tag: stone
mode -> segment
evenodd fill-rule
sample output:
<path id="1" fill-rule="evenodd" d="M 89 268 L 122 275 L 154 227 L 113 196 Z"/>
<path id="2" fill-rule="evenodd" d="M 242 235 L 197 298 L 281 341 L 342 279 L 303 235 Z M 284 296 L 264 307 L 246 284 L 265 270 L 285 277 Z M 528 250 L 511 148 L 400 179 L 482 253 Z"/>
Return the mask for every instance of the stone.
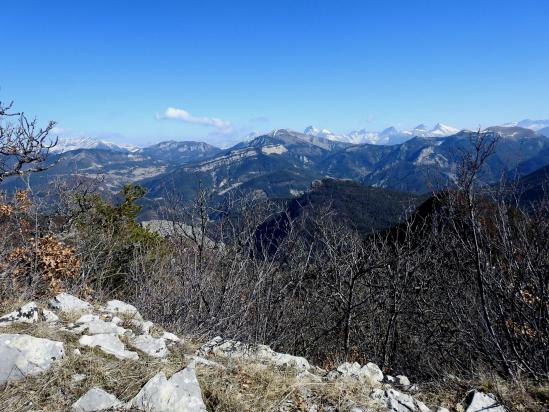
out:
<path id="1" fill-rule="evenodd" d="M 156 412 L 178 412 L 182 411 L 195 412 L 206 412 L 206 408 L 202 398 L 201 390 L 197 380 L 194 366 L 190 365 L 178 372 L 168 379 L 162 371 L 149 380 L 135 397 L 126 404 L 126 409 L 136 409 L 141 411 Z"/>
<path id="2" fill-rule="evenodd" d="M 384 378 L 387 383 L 395 383 L 396 381 L 394 377 L 390 375 L 385 375 L 385 377 Z"/>
<path id="3" fill-rule="evenodd" d="M 111 321 L 111 323 L 113 323 L 117 325 L 123 322 L 124 321 L 120 318 L 116 316 L 112 316 Z"/>
<path id="4" fill-rule="evenodd" d="M 0 384 L 12 380 L 20 379 L 25 376 L 38 374 L 47 370 L 51 367 L 54 361 L 60 359 L 64 356 L 64 343 L 22 334 L 0 334 Z"/>
<path id="5" fill-rule="evenodd" d="M 486 394 L 478 391 L 471 391 L 467 396 L 465 402 L 467 406 L 464 412 L 505 412 L 505 408 L 495 399 L 494 395 L 490 394 Z"/>
<path id="6" fill-rule="evenodd" d="M 15 323 L 35 323 L 39 321 L 40 310 L 35 302 L 30 302 L 10 313 L 3 315 L 0 319 L 0 326 L 9 325 Z"/>
<path id="7" fill-rule="evenodd" d="M 74 403 L 71 408 L 71 412 L 93 412 L 110 410 L 121 406 L 122 402 L 113 395 L 99 388 L 94 387 L 87 392 Z"/>
<path id="8" fill-rule="evenodd" d="M 45 322 L 51 323 L 60 321 L 59 320 L 59 317 L 53 312 L 47 309 L 42 309 L 42 314 Z"/>
<path id="9" fill-rule="evenodd" d="M 423 403 L 415 399 L 411 396 L 390 388 L 385 390 L 377 389 L 371 392 L 370 397 L 391 412 L 430 412 L 430 409 Z"/>
<path id="10" fill-rule="evenodd" d="M 60 293 L 54 298 L 49 301 L 49 306 L 53 308 L 62 312 L 88 311 L 92 311 L 92 306 L 88 303 L 72 295 L 65 293 Z"/>
<path id="11" fill-rule="evenodd" d="M 154 326 L 154 323 L 150 321 L 143 321 L 136 319 L 132 319 L 131 322 L 135 327 L 139 328 L 143 335 L 144 334 L 148 334 L 150 333 L 150 329 Z"/>
<path id="12" fill-rule="evenodd" d="M 109 313 L 114 316 L 123 316 L 142 321 L 143 319 L 136 307 L 132 305 L 119 300 L 109 300 L 106 304 L 102 306 L 101 311 Z"/>
<path id="13" fill-rule="evenodd" d="M 166 340 L 168 340 L 174 342 L 179 342 L 181 339 L 174 334 L 169 332 L 164 331 L 162 337 Z"/>
<path id="14" fill-rule="evenodd" d="M 347 377 L 352 377 L 362 379 L 366 379 L 372 382 L 382 382 L 384 377 L 382 372 L 379 367 L 375 364 L 370 362 L 363 366 L 362 366 L 357 362 L 352 363 L 346 362 L 339 366 L 336 370 L 340 376 Z M 334 379 L 332 378 L 337 377 L 337 375 L 331 374 L 329 378 Z"/>
<path id="15" fill-rule="evenodd" d="M 126 359 L 137 360 L 139 357 L 136 352 L 128 351 L 120 340 L 116 334 L 98 334 L 96 335 L 84 335 L 78 340 L 81 346 L 98 347 L 105 353 L 112 355 L 121 360 Z"/>
<path id="16" fill-rule="evenodd" d="M 226 369 L 226 367 L 218 362 L 212 361 L 203 357 L 199 356 L 191 355 L 184 355 L 186 359 L 190 361 L 194 364 L 199 364 L 215 368 L 224 369 Z"/>
<path id="17" fill-rule="evenodd" d="M 127 330 L 119 326 L 115 323 L 105 321 L 99 318 L 99 316 L 91 314 L 87 314 L 80 317 L 74 324 L 70 325 L 67 329 L 70 331 L 78 333 L 86 333 L 90 335 L 103 334 L 124 334 Z"/>
<path id="18" fill-rule="evenodd" d="M 165 358 L 169 353 L 169 352 L 164 339 L 162 338 L 155 338 L 149 335 L 140 335 L 130 340 L 131 346 L 141 351 L 150 356 L 155 357 Z"/>
<path id="19" fill-rule="evenodd" d="M 362 374 L 369 379 L 374 381 L 381 382 L 383 381 L 383 374 L 380 368 L 375 364 L 371 362 L 369 362 L 361 368 Z"/>
<path id="20" fill-rule="evenodd" d="M 397 375 L 396 378 L 397 383 L 402 386 L 410 386 L 410 384 L 411 384 L 409 380 L 406 376 L 402 375 Z"/>
<path id="21" fill-rule="evenodd" d="M 308 370 L 311 366 L 305 358 L 276 352 L 272 350 L 269 346 L 258 344 L 246 344 L 238 341 L 230 340 L 226 340 L 220 337 L 216 337 L 211 340 L 201 347 L 197 353 L 200 356 L 205 356 L 209 354 L 213 354 L 218 356 L 227 357 L 241 358 L 263 362 L 272 363 L 277 366 L 286 367 L 294 367 L 301 370 Z"/>
<path id="22" fill-rule="evenodd" d="M 436 410 L 436 412 L 450 412 L 449 409 L 448 409 L 444 407 L 438 407 Z"/>

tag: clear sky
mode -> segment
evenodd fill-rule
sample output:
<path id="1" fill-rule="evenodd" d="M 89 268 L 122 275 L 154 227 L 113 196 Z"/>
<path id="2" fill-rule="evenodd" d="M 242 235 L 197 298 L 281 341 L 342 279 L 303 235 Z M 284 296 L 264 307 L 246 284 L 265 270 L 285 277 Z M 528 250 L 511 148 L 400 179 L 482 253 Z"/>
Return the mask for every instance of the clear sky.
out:
<path id="1" fill-rule="evenodd" d="M 236 138 L 251 131 L 286 127 L 299 130 L 311 124 L 341 132 L 362 128 L 378 130 L 391 125 L 401 128 L 441 122 L 458 127 L 487 126 L 525 118 L 549 118 L 549 0 L 496 1 L 480 0 L 399 1 L 299 0 L 102 1 L 35 1 L 17 0 L 0 4 L 1 49 L 0 60 L 0 99 L 15 100 L 17 107 L 44 120 L 55 119 L 66 133 L 86 134 L 139 145 L 168 138 L 218 141 Z"/>

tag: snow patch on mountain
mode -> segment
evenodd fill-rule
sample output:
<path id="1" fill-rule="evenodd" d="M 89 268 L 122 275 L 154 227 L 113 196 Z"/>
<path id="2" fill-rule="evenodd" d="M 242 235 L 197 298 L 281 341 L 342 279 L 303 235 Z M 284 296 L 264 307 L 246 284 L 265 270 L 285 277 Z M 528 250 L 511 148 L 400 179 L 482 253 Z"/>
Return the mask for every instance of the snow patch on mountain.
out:
<path id="1" fill-rule="evenodd" d="M 122 152 L 134 152 L 140 149 L 130 144 L 116 144 L 112 142 L 106 141 L 91 137 L 84 136 L 80 137 L 75 137 L 59 138 L 56 146 L 49 150 L 53 153 L 62 153 L 75 150 L 84 149 L 98 149 Z"/>
<path id="2" fill-rule="evenodd" d="M 431 130 L 423 124 L 421 124 L 412 129 L 406 130 L 399 130 L 394 127 L 389 127 L 381 131 L 369 131 L 365 129 L 354 130 L 346 134 L 338 134 L 326 129 L 319 129 L 313 126 L 307 127 L 304 131 L 305 134 L 312 136 L 325 138 L 330 140 L 350 143 L 355 144 L 362 144 L 366 143 L 370 144 L 389 145 L 399 144 L 414 137 L 444 137 L 454 135 L 461 130 L 441 123 L 437 123 Z"/>
<path id="3" fill-rule="evenodd" d="M 529 129 L 537 132 L 545 128 L 549 128 L 549 119 L 541 120 L 524 119 L 524 120 L 505 123 L 500 126 L 505 127 L 519 127 Z"/>

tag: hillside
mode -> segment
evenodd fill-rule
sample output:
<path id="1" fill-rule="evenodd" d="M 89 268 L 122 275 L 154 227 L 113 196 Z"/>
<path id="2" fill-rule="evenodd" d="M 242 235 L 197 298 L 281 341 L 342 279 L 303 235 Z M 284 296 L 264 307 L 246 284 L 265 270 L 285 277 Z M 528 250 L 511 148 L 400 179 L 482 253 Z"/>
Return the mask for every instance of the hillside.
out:
<path id="1" fill-rule="evenodd" d="M 449 137 L 415 137 L 401 144 L 389 146 L 367 144 L 353 145 L 286 130 L 279 130 L 271 134 L 258 137 L 250 142 L 241 143 L 203 162 L 186 165 L 142 182 L 150 190 L 152 198 L 162 197 L 167 191 L 174 191 L 188 197 L 196 190 L 200 183 L 220 197 L 232 192 L 256 192 L 268 197 L 287 197 L 302 194 L 313 180 L 329 177 L 355 180 L 369 186 L 382 187 L 405 192 L 425 193 L 452 185 L 455 181 L 460 157 L 472 150 L 471 139 L 475 134 L 463 131 Z M 484 183 L 492 183 L 511 170 L 518 169 L 520 173 L 528 172 L 549 163 L 549 139 L 530 130 L 516 127 L 494 127 L 486 130 L 482 135 L 486 140 L 499 139 L 494 153 L 488 160 L 480 177 Z"/>
<path id="2" fill-rule="evenodd" d="M 7 411 L 28 410 L 28 406 L 42 410 L 70 410 L 74 412 L 121 410 L 156 412 L 257 411 L 316 411 L 323 410 L 363 412 L 372 410 L 394 412 L 407 411 L 411 412 L 444 411 L 455 407 L 468 412 L 479 412 L 488 408 L 494 412 L 506 411 L 494 395 L 475 390 L 449 392 L 442 396 L 412 383 L 403 374 L 395 377 L 383 373 L 376 364 L 344 363 L 328 370 L 310 364 L 305 358 L 277 352 L 264 345 L 248 344 L 219 337 L 200 343 L 176 335 L 145 319 L 135 306 L 116 300 L 94 305 L 63 292 L 46 302 L 30 302 L 0 317 L 0 385 L 5 386 L 0 392 L 0 409 Z"/>
<path id="3" fill-rule="evenodd" d="M 366 234 L 390 227 L 403 218 L 407 211 L 414 210 L 422 197 L 413 194 L 386 189 L 366 186 L 355 181 L 332 179 L 324 179 L 314 182 L 311 189 L 302 195 L 290 200 L 288 206 L 290 215 L 295 216 L 299 215 L 303 209 L 315 209 L 320 211 L 327 207 L 336 215 L 338 220 L 355 228 L 362 234 Z"/>
<path id="4" fill-rule="evenodd" d="M 527 205 L 533 202 L 537 202 L 543 199 L 547 199 L 549 195 L 549 165 L 542 167 L 527 175 L 520 178 L 517 184 L 521 194 L 520 197 L 521 204 Z"/>

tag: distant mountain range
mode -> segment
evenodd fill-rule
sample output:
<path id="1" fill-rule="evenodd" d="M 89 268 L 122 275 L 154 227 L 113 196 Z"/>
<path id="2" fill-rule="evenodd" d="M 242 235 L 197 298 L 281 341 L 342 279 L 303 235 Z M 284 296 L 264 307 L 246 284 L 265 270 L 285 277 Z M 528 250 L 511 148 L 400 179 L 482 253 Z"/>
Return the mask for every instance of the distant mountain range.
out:
<path id="1" fill-rule="evenodd" d="M 387 128 L 380 132 L 368 131 L 364 129 L 352 131 L 346 134 L 336 134 L 327 129 L 318 129 L 312 126 L 307 127 L 304 131 L 305 134 L 321 137 L 331 140 L 357 144 L 369 143 L 370 144 L 390 145 L 402 143 L 414 137 L 441 137 L 448 136 L 458 133 L 459 129 L 439 123 L 437 123 L 434 127 L 430 129 L 422 123 L 413 129 L 407 130 L 398 130 L 393 127 Z"/>
<path id="2" fill-rule="evenodd" d="M 446 125 L 438 122 L 432 129 L 421 123 L 413 129 L 399 130 L 392 126 L 380 131 L 369 131 L 365 129 L 355 130 L 345 133 L 334 133 L 328 129 L 309 126 L 302 133 L 334 141 L 356 144 L 367 144 L 390 145 L 399 144 L 414 137 L 446 137 L 458 133 L 461 129 Z M 135 152 L 141 150 L 164 150 L 169 151 L 169 144 L 188 143 L 184 141 L 166 141 L 141 149 L 136 146 L 128 144 L 119 144 L 91 137 L 81 136 L 79 137 L 61 137 L 52 152 L 61 153 L 81 149 L 100 149 Z M 527 119 L 520 121 L 503 124 L 502 127 L 518 127 L 532 130 L 549 137 L 549 120 L 536 120 Z M 255 132 L 242 136 L 242 141 L 249 141 L 262 134 Z"/>
<path id="3" fill-rule="evenodd" d="M 83 136 L 78 137 L 63 137 L 59 138 L 56 145 L 51 150 L 52 153 L 62 153 L 82 149 L 100 149 L 124 152 L 133 152 L 139 150 L 139 148 L 135 146 L 124 144 L 115 144 L 115 143 L 91 137 Z"/>
<path id="4" fill-rule="evenodd" d="M 53 185 L 65 183 L 71 185 L 80 181 L 93 183 L 106 193 L 114 193 L 125 183 L 135 182 L 147 187 L 149 199 L 162 199 L 169 191 L 191 199 L 199 187 L 209 187 L 217 198 L 241 192 L 250 192 L 271 198 L 286 198 L 300 196 L 308 190 L 313 181 L 327 178 L 348 179 L 370 186 L 406 192 L 425 193 L 455 182 L 460 155 L 471 149 L 470 138 L 472 132 L 460 131 L 448 136 L 444 134 L 457 130 L 441 125 L 437 125 L 431 129 L 421 125 L 409 132 L 386 130 L 379 134 L 384 140 L 388 136 L 405 136 L 409 133 L 418 135 L 399 143 L 388 145 L 365 143 L 351 143 L 359 137 L 343 139 L 324 130 L 307 128 L 305 133 L 281 129 L 248 140 L 223 150 L 203 142 L 188 141 L 184 142 L 172 141 L 159 143 L 145 148 L 125 147 L 94 139 L 66 142 L 47 160 L 56 166 L 30 177 L 31 187 L 39 194 L 50 193 Z M 540 133 L 546 130 L 542 121 L 530 121 L 530 125 L 539 131 L 516 126 L 495 126 L 482 131 L 487 137 L 500 139 L 495 152 L 489 159 L 480 177 L 484 183 L 492 183 L 504 176 L 523 176 L 549 164 L 549 139 Z M 1 184 L 0 189 L 11 190 L 27 184 L 18 178 L 11 178 Z M 86 147 L 73 150 L 66 150 L 81 145 Z"/>
<path id="5" fill-rule="evenodd" d="M 313 180 L 329 177 L 354 180 L 371 186 L 418 193 L 434 190 L 455 182 L 460 155 L 471 150 L 470 138 L 472 133 L 463 131 L 448 137 L 415 137 L 403 143 L 391 146 L 366 144 L 355 145 L 308 134 L 281 129 L 223 151 L 205 161 L 186 164 L 142 182 L 149 190 L 152 197 L 161 198 L 168 192 L 175 191 L 185 196 L 192 196 L 199 184 L 211 188 L 216 195 L 222 196 L 235 191 L 254 192 L 270 198 L 296 196 L 307 190 Z M 509 171 L 516 170 L 530 173 L 533 169 L 549 163 L 549 139 L 531 130 L 517 127 L 493 127 L 484 131 L 488 138 L 500 138 L 495 152 L 488 160 L 480 177 L 486 183 L 494 182 Z"/>

